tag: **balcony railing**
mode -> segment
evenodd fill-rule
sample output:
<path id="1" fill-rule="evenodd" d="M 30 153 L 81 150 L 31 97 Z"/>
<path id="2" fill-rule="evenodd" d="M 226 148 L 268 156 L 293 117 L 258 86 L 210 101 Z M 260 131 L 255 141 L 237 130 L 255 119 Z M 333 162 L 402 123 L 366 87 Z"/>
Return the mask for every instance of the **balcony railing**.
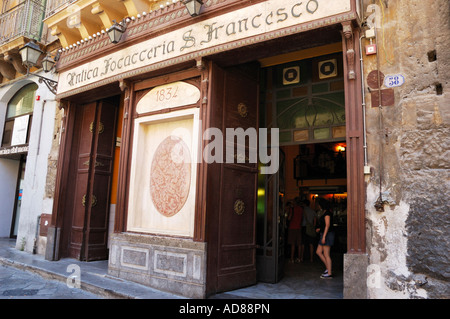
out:
<path id="1" fill-rule="evenodd" d="M 47 2 L 45 14 L 45 18 L 47 18 L 60 11 L 67 7 L 70 4 L 78 0 L 47 0 Z"/>
<path id="2" fill-rule="evenodd" d="M 43 25 L 43 21 L 45 8 L 44 3 L 46 2 L 35 0 L 25 0 L 18 5 L 5 12 L 0 15 L 0 46 L 17 38 L 23 36 L 39 41 L 41 38 Z"/>

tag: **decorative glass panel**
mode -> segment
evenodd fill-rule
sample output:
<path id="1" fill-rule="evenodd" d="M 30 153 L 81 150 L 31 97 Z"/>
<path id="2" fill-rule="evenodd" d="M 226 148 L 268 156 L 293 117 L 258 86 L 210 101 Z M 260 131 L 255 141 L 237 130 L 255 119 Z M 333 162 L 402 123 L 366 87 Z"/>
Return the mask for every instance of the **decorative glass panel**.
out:
<path id="1" fill-rule="evenodd" d="M 280 143 L 284 143 L 291 142 L 291 131 L 284 131 L 279 133 L 279 137 Z"/>
<path id="2" fill-rule="evenodd" d="M 33 83 L 26 86 L 19 91 L 11 100 L 8 104 L 7 119 L 19 116 L 25 114 L 32 113 L 34 108 L 35 92 L 38 88 L 38 84 Z"/>
<path id="3" fill-rule="evenodd" d="M 342 72 L 338 72 L 334 76 L 319 79 L 318 75 L 313 72 L 313 68 L 317 65 L 317 61 L 322 61 L 321 57 L 283 64 L 267 69 L 266 85 L 269 86 L 269 80 L 273 80 L 272 90 L 265 93 L 267 114 L 266 121 L 266 128 L 270 124 L 280 129 L 280 142 L 285 144 L 292 143 L 304 143 L 328 140 L 344 140 L 346 131 L 345 101 L 344 84 Z M 283 85 L 283 69 L 300 65 L 301 76 L 299 84 Z M 273 115 L 273 121 L 270 120 L 270 115 Z M 336 59 L 342 58 L 335 54 Z M 273 114 L 269 114 L 271 110 L 273 110 Z"/>
<path id="4" fill-rule="evenodd" d="M 290 98 L 291 92 L 291 90 L 289 89 L 286 90 L 278 91 L 276 95 L 277 99 L 279 99 Z"/>
<path id="5" fill-rule="evenodd" d="M 314 123 L 314 126 L 319 126 L 332 125 L 334 121 L 332 120 L 334 119 L 333 114 L 328 110 L 330 109 L 319 105 L 316 106 L 317 111 L 317 115 L 316 119 Z"/>
<path id="6" fill-rule="evenodd" d="M 346 137 L 346 126 L 341 126 L 337 127 L 333 127 L 333 138 L 341 138 Z"/>
<path id="7" fill-rule="evenodd" d="M 328 92 L 328 83 L 323 83 L 321 84 L 313 85 L 312 89 L 312 93 L 315 94 L 320 93 L 324 93 Z"/>
<path id="8" fill-rule="evenodd" d="M 308 141 L 309 139 L 309 131 L 307 130 L 299 130 L 294 132 L 294 141 L 297 142 L 301 142 Z"/>
<path id="9" fill-rule="evenodd" d="M 292 93 L 293 97 L 297 97 L 306 96 L 308 95 L 308 87 L 297 87 L 292 89 Z"/>
<path id="10" fill-rule="evenodd" d="M 328 128 L 319 128 L 314 130 L 314 139 L 320 140 L 321 139 L 329 139 L 330 137 L 330 129 Z"/>

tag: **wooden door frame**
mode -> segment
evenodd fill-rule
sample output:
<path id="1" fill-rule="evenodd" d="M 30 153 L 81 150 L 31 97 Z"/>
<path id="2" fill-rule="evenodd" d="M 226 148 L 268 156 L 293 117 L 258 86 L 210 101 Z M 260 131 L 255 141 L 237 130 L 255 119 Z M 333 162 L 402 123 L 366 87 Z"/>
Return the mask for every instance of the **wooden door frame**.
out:
<path id="1" fill-rule="evenodd" d="M 162 85 L 178 81 L 186 81 L 197 78 L 200 80 L 200 85 L 201 97 L 205 96 L 207 88 L 204 81 L 206 70 L 201 60 L 196 67 L 174 72 L 168 74 L 134 82 L 132 81 L 122 81 L 120 86 L 123 90 L 124 98 L 121 149 L 119 163 L 119 168 L 117 198 L 114 226 L 114 233 L 121 233 L 127 231 L 128 204 L 131 168 L 134 126 L 134 121 L 137 117 L 136 110 L 136 106 L 139 98 L 137 95 L 141 92 Z M 203 187 L 203 183 L 200 182 L 202 174 L 200 173 L 203 168 L 203 163 L 199 163 L 197 167 L 198 171 L 197 178 L 196 201 L 195 223 L 193 241 L 204 242 L 204 230 L 203 223 L 204 213 L 201 205 L 202 201 L 201 197 L 204 192 Z M 205 103 L 206 99 L 201 98 L 196 107 L 200 109 L 200 118 L 204 126 Z M 157 111 L 162 114 L 168 110 Z M 168 111 L 185 108 L 179 107 Z M 203 148 L 203 143 L 198 146 Z"/>
<path id="2" fill-rule="evenodd" d="M 61 233 L 63 229 L 64 221 L 64 207 L 67 196 L 67 186 L 70 164 L 70 156 L 72 148 L 72 142 L 68 143 L 73 139 L 75 120 L 75 113 L 77 104 L 66 100 L 60 100 L 60 108 L 63 112 L 61 127 L 61 132 L 59 153 L 57 165 L 57 171 L 55 187 L 55 193 L 52 214 L 48 230 L 47 243 L 45 258 L 48 260 L 59 260 L 61 257 Z"/>
<path id="3" fill-rule="evenodd" d="M 364 155 L 363 142 L 363 119 L 361 103 L 361 69 L 358 62 L 362 54 L 359 49 L 360 28 L 351 21 L 341 23 L 343 29 L 342 34 L 343 59 L 347 125 L 347 145 L 350 156 L 347 161 L 348 199 L 348 234 L 347 238 L 349 254 L 364 254 L 366 250 L 365 225 L 365 186 L 363 170 Z M 59 251 L 59 236 L 63 222 L 64 200 L 67 195 L 67 180 L 71 147 L 69 142 L 73 136 L 74 117 L 73 113 L 77 104 L 69 101 L 60 101 L 65 113 L 63 120 L 53 211 L 47 248 L 46 259 L 57 260 Z M 121 79 L 120 85 L 124 95 L 124 100 L 122 140 L 119 169 L 118 189 L 114 232 L 118 233 L 126 231 L 126 220 L 128 197 L 129 172 L 131 159 L 129 155 L 132 145 L 132 138 L 133 110 L 135 106 L 135 92 L 145 81 L 134 82 Z M 211 220 L 207 220 L 207 211 L 205 207 L 207 203 L 213 201 L 212 197 L 207 199 L 205 186 L 212 177 L 213 170 L 202 162 L 198 167 L 197 182 L 197 198 L 195 218 L 194 241 L 207 242 L 211 245 L 207 234 Z M 209 85 L 212 63 L 205 63 L 200 57 L 197 61 L 198 69 L 194 69 L 201 78 L 201 99 L 199 106 L 203 126 L 202 131 L 211 126 L 211 106 L 214 96 Z M 183 79 L 193 69 L 177 72 L 167 71 L 166 75 L 155 78 L 162 84 L 178 79 Z M 204 142 L 202 141 L 200 148 L 204 149 Z"/>
<path id="4" fill-rule="evenodd" d="M 20 190 L 20 184 L 22 171 L 26 166 L 27 158 L 28 154 L 22 154 L 18 160 L 19 162 L 19 167 L 16 181 L 15 190 L 15 196 L 11 222 L 10 233 L 9 237 L 12 238 L 17 239 L 17 235 L 14 235 L 14 232 L 17 216 L 18 201 L 19 201 L 18 197 Z"/>
<path id="5" fill-rule="evenodd" d="M 348 152 L 352 156 L 347 162 L 347 179 L 349 183 L 348 194 L 348 254 L 365 254 L 365 187 L 363 171 L 363 121 L 361 103 L 361 70 L 358 62 L 360 58 L 359 43 L 360 28 L 351 22 L 342 22 L 342 40 L 347 127 L 347 138 Z M 128 202 L 128 190 L 131 158 L 129 154 L 132 146 L 133 117 L 136 100 L 136 91 L 151 87 L 189 78 L 195 75 L 201 77 L 201 102 L 199 102 L 200 116 L 203 125 L 202 132 L 207 128 L 215 125 L 212 120 L 214 111 L 212 106 L 217 98 L 211 90 L 210 81 L 213 74 L 214 62 L 197 59 L 197 69 L 193 68 L 172 72 L 168 69 L 166 74 L 136 82 L 128 81 L 121 81 L 121 87 L 124 92 L 124 110 L 121 153 L 119 173 L 118 190 L 114 232 L 119 233 L 126 231 L 127 206 Z M 211 183 L 217 173 L 213 166 L 202 163 L 198 163 L 196 209 L 193 241 L 206 242 L 210 245 L 218 244 L 208 235 L 211 225 L 216 222 L 213 217 L 207 214 L 208 203 L 217 202 L 215 197 L 207 197 L 205 184 Z M 207 277 L 211 275 L 211 265 L 207 265 Z M 205 141 L 201 141 L 200 148 L 204 149 Z"/>
<path id="6" fill-rule="evenodd" d="M 347 254 L 366 254 L 365 213 L 366 194 L 364 176 L 364 134 L 362 100 L 361 67 L 359 62 L 362 54 L 359 49 L 359 42 L 361 30 L 351 22 L 342 22 L 342 34 L 343 56 L 346 117 L 347 171 Z"/>

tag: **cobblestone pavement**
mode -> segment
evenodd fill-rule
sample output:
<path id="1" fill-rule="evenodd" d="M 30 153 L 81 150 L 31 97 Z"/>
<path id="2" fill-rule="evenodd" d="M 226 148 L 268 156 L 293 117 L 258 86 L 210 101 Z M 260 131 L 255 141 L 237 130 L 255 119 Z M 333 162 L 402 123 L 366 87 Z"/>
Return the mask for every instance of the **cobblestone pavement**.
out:
<path id="1" fill-rule="evenodd" d="M 22 270 L 12 267 L 0 265 L 0 299 L 103 299 L 96 295 L 80 289 L 67 287 L 69 286 L 64 283 L 59 281 L 45 279 L 38 275 L 31 272 Z"/>

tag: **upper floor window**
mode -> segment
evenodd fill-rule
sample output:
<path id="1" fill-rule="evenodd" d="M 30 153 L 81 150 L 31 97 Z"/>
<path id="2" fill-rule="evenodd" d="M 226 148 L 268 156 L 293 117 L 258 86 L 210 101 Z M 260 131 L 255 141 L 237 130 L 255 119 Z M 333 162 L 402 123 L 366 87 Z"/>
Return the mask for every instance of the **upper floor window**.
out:
<path id="1" fill-rule="evenodd" d="M 34 83 L 27 85 L 17 92 L 8 104 L 4 129 L 2 143 L 1 147 L 5 147 L 24 144 L 28 143 L 29 135 L 29 128 L 31 127 L 32 117 L 34 107 L 35 95 L 38 85 Z"/>

